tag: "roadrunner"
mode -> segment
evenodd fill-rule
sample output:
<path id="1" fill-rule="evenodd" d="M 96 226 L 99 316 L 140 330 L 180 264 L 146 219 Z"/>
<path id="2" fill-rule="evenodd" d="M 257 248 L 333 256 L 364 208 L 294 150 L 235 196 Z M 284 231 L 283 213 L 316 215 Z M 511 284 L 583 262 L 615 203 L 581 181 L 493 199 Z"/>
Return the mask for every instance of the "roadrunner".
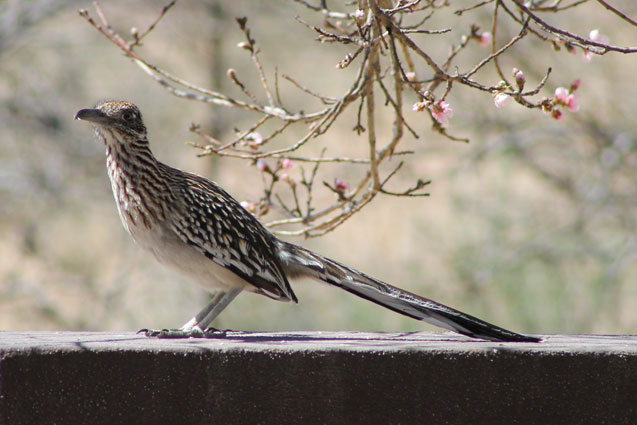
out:
<path id="1" fill-rule="evenodd" d="M 150 149 L 146 129 L 139 109 L 133 104 L 122 101 L 104 101 L 92 109 L 83 109 L 77 112 L 75 119 L 86 121 L 94 126 L 96 137 L 105 144 L 107 169 L 122 225 L 139 245 L 153 253 L 159 261 L 177 269 L 214 294 L 209 304 L 179 329 L 143 330 L 147 336 L 164 337 L 212 337 L 224 334 L 208 326 L 242 290 L 258 293 L 279 301 L 298 301 L 289 283 L 290 279 L 306 277 L 322 281 L 401 314 L 471 337 L 497 341 L 538 342 L 538 338 L 517 334 L 431 300 L 421 297 L 380 281 L 340 263 L 276 237 L 230 195 L 215 183 L 199 176 L 173 168 L 157 160 Z"/>

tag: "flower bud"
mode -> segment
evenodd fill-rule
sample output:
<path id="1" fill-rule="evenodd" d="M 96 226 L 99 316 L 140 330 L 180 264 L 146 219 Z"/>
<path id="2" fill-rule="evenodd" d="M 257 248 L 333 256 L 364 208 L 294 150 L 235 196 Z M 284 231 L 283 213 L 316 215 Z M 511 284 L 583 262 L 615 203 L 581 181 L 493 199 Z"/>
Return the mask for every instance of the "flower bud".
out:
<path id="1" fill-rule="evenodd" d="M 551 113 L 552 118 L 559 122 L 563 121 L 564 117 L 563 113 L 558 109 L 553 109 L 553 111 Z"/>
<path id="2" fill-rule="evenodd" d="M 257 169 L 261 172 L 269 172 L 270 170 L 270 169 L 267 163 L 264 159 L 260 158 L 259 160 L 258 158 L 256 165 Z"/>
<path id="3" fill-rule="evenodd" d="M 291 188 L 295 188 L 296 187 L 296 183 L 294 179 L 293 179 L 286 173 L 282 173 L 280 176 L 281 181 L 283 181 L 287 183 Z"/>
<path id="4" fill-rule="evenodd" d="M 281 162 L 281 164 L 282 168 L 287 170 L 288 169 L 293 168 L 295 165 L 295 163 L 291 160 L 287 158 L 284 158 Z"/>
<path id="5" fill-rule="evenodd" d="M 494 103 L 497 108 L 501 108 L 503 107 L 511 101 L 511 96 L 508 95 L 504 93 L 496 93 L 494 96 Z"/>
<path id="6" fill-rule="evenodd" d="M 349 184 L 343 180 L 339 179 L 336 179 L 334 184 L 334 188 L 337 192 L 342 193 L 343 193 L 349 189 Z"/>
<path id="7" fill-rule="evenodd" d="M 412 110 L 418 112 L 420 112 L 426 109 L 426 103 L 424 102 L 417 102 L 412 105 Z"/>
<path id="8" fill-rule="evenodd" d="M 518 90 L 521 92 L 523 89 L 526 82 L 526 80 L 525 76 L 522 71 L 518 70 L 514 68 L 514 76 Z"/>
<path id="9" fill-rule="evenodd" d="M 257 132 L 252 132 L 246 135 L 246 139 L 252 141 L 258 145 L 262 143 L 263 142 L 263 138 L 261 134 Z"/>
<path id="10" fill-rule="evenodd" d="M 569 88 L 569 92 L 572 93 L 574 92 L 580 87 L 581 81 L 580 79 L 575 79 L 571 84 Z"/>
<path id="11" fill-rule="evenodd" d="M 478 42 L 479 46 L 484 47 L 488 47 L 491 45 L 493 38 L 492 34 L 489 32 L 484 32 L 478 35 Z"/>
<path id="12" fill-rule="evenodd" d="M 568 53 L 573 54 L 573 55 L 577 54 L 577 50 L 573 44 L 569 42 L 565 42 L 564 45 Z"/>

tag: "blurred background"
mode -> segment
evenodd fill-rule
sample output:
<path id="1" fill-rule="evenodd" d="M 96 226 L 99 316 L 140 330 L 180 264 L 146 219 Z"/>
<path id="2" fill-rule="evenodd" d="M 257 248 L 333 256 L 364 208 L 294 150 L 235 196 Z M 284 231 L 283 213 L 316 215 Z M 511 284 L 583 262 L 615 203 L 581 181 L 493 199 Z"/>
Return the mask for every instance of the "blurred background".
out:
<path id="1" fill-rule="evenodd" d="M 515 331 L 542 333 L 635 333 L 637 324 L 637 89 L 635 82 L 637 56 L 611 53 L 585 62 L 581 56 L 556 51 L 529 38 L 500 63 L 507 73 L 514 66 L 525 71 L 528 87 L 535 86 L 550 65 L 554 69 L 543 95 L 551 96 L 554 89 L 580 78 L 581 109 L 559 122 L 513 103 L 496 110 L 491 95 L 458 87 L 448 99 L 454 111 L 449 133 L 471 139 L 470 144 L 454 143 L 432 132 L 429 118 L 410 112 L 405 116 L 421 138 L 407 137 L 400 148 L 414 151 L 394 184 L 404 189 L 419 178 L 432 180 L 427 198 L 381 198 L 330 234 L 314 240 L 289 239 L 401 287 L 452 306 Z M 143 111 L 154 153 L 162 161 L 216 180 L 239 200 L 258 200 L 264 190 L 260 174 L 248 161 L 199 157 L 187 141 L 200 141 L 187 130 L 193 121 L 222 140 L 231 140 L 235 127 L 245 130 L 256 117 L 230 110 L 176 98 L 160 87 L 76 13 L 80 7 L 94 12 L 89 1 L 11 0 L 0 3 L 0 330 L 131 330 L 180 326 L 204 306 L 208 295 L 137 248 L 120 224 L 105 171 L 103 146 L 95 141 L 90 127 L 72 119 L 75 112 L 105 98 L 133 100 Z M 258 82 L 248 54 L 236 45 L 244 39 L 233 18 L 244 15 L 262 51 L 263 64 L 271 77 L 275 67 L 322 94 L 337 97 L 351 84 L 351 72 L 334 68 L 349 51 L 343 47 L 316 43 L 315 34 L 294 20 L 297 15 L 318 24 L 321 17 L 290 1 L 182 1 L 178 2 L 145 41 L 141 53 L 152 62 L 196 84 L 241 97 L 226 76 L 227 68 L 235 68 L 243 81 Z M 326 286 L 303 282 L 293 285 L 300 304 L 279 303 L 257 295 L 243 294 L 219 318 L 215 326 L 240 330 L 422 330 L 431 328 Z M 596 27 L 616 45 L 637 45 L 636 30 L 593 3 L 556 17 L 554 21 L 583 36 Z M 157 1 L 110 1 L 101 4 L 113 27 L 126 35 L 132 26 L 143 30 L 155 19 L 163 5 Z M 355 114 L 337 124 L 327 138 L 328 154 L 367 155 L 366 137 L 353 134 Z M 450 11 L 437 14 L 430 28 L 468 28 L 471 22 L 490 29 L 487 10 L 456 17 Z M 461 34 L 418 37 L 425 49 L 441 60 Z M 356 182 L 362 171 L 351 165 L 321 166 L 321 179 L 332 182 L 335 177 Z M 290 105 L 316 108 L 316 101 L 288 84 L 281 92 Z M 627 0 L 613 2 L 630 17 L 637 18 L 637 3 Z M 475 63 L 489 51 L 475 49 L 467 53 L 466 64 Z M 391 137 L 391 122 L 380 121 L 380 136 Z M 491 69 L 478 74 L 488 84 L 498 83 Z M 320 184 L 317 201 L 335 196 Z M 319 152 L 322 146 L 309 146 L 305 153 Z M 299 179 L 299 166 L 289 173 Z"/>

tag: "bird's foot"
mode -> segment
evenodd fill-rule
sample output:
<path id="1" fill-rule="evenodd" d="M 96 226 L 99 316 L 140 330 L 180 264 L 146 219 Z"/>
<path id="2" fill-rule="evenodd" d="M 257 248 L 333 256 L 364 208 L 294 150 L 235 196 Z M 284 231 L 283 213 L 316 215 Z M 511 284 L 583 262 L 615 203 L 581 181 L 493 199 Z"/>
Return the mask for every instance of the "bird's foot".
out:
<path id="1" fill-rule="evenodd" d="M 143 334 L 148 337 L 154 338 L 171 339 L 200 338 L 224 338 L 229 330 L 220 330 L 213 328 L 209 328 L 204 331 L 197 327 L 187 329 L 164 329 L 160 330 L 144 329 L 139 330 L 136 334 Z"/>

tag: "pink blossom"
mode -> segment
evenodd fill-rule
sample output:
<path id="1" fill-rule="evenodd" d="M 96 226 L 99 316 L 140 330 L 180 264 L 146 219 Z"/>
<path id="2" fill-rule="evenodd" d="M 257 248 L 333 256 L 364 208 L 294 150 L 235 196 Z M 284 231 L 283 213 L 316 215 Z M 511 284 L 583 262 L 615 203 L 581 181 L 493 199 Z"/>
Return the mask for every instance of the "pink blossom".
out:
<path id="1" fill-rule="evenodd" d="M 349 185 L 348 183 L 343 180 L 339 179 L 336 179 L 334 185 L 334 189 L 338 192 L 342 193 L 348 190 L 350 186 Z"/>
<path id="2" fill-rule="evenodd" d="M 589 32 L 589 39 L 594 42 L 604 44 L 609 44 L 609 38 L 605 35 L 600 33 L 599 29 L 595 29 Z M 594 53 L 588 50 L 584 50 L 583 57 L 584 62 L 590 62 L 592 59 Z"/>
<path id="3" fill-rule="evenodd" d="M 567 104 L 567 100 L 569 93 L 567 89 L 563 87 L 557 87 L 555 91 L 554 96 L 558 104 L 559 103 L 565 105 Z"/>
<path id="4" fill-rule="evenodd" d="M 493 37 L 491 33 L 489 32 L 484 32 L 478 35 L 478 42 L 479 46 L 484 47 L 488 47 L 491 45 Z"/>
<path id="5" fill-rule="evenodd" d="M 295 165 L 295 163 L 291 160 L 287 158 L 284 158 L 281 162 L 281 164 L 282 168 L 287 170 L 288 169 L 293 168 Z"/>
<path id="6" fill-rule="evenodd" d="M 599 43 L 606 44 L 609 42 L 609 38 L 605 35 L 600 33 L 601 32 L 597 29 L 593 29 L 589 34 L 589 39 L 595 42 Z"/>
<path id="7" fill-rule="evenodd" d="M 562 87 L 558 87 L 555 91 L 555 103 L 560 104 L 567 107 L 570 111 L 575 112 L 579 109 L 579 97 L 576 93 L 572 93 L 572 90 L 568 90 Z"/>
<path id="8" fill-rule="evenodd" d="M 507 104 L 511 101 L 511 97 L 508 95 L 500 92 L 494 95 L 494 103 L 497 108 L 501 108 Z"/>
<path id="9" fill-rule="evenodd" d="M 263 140 L 263 138 L 261 134 L 257 132 L 252 132 L 248 134 L 247 133 L 246 138 L 247 140 L 251 140 L 257 144 L 261 144 Z"/>
<path id="10" fill-rule="evenodd" d="M 565 105 L 571 112 L 575 112 L 579 110 L 579 95 L 575 93 L 572 93 L 567 96 Z"/>
<path id="11" fill-rule="evenodd" d="M 257 169 L 261 172 L 265 172 L 270 171 L 269 167 L 267 163 L 264 159 L 260 158 L 262 159 L 258 159 L 256 165 Z"/>
<path id="12" fill-rule="evenodd" d="M 593 54 L 593 53 L 587 50 L 585 50 L 584 49 L 582 58 L 584 62 L 589 62 L 592 60 Z"/>
<path id="13" fill-rule="evenodd" d="M 437 103 L 429 106 L 431 113 L 435 120 L 442 125 L 447 125 L 448 121 L 453 115 L 453 110 L 446 101 L 440 101 Z"/>
<path id="14" fill-rule="evenodd" d="M 355 19 L 360 20 L 364 19 L 365 18 L 365 14 L 363 10 L 359 9 L 357 9 L 354 13 L 353 15 Z"/>

